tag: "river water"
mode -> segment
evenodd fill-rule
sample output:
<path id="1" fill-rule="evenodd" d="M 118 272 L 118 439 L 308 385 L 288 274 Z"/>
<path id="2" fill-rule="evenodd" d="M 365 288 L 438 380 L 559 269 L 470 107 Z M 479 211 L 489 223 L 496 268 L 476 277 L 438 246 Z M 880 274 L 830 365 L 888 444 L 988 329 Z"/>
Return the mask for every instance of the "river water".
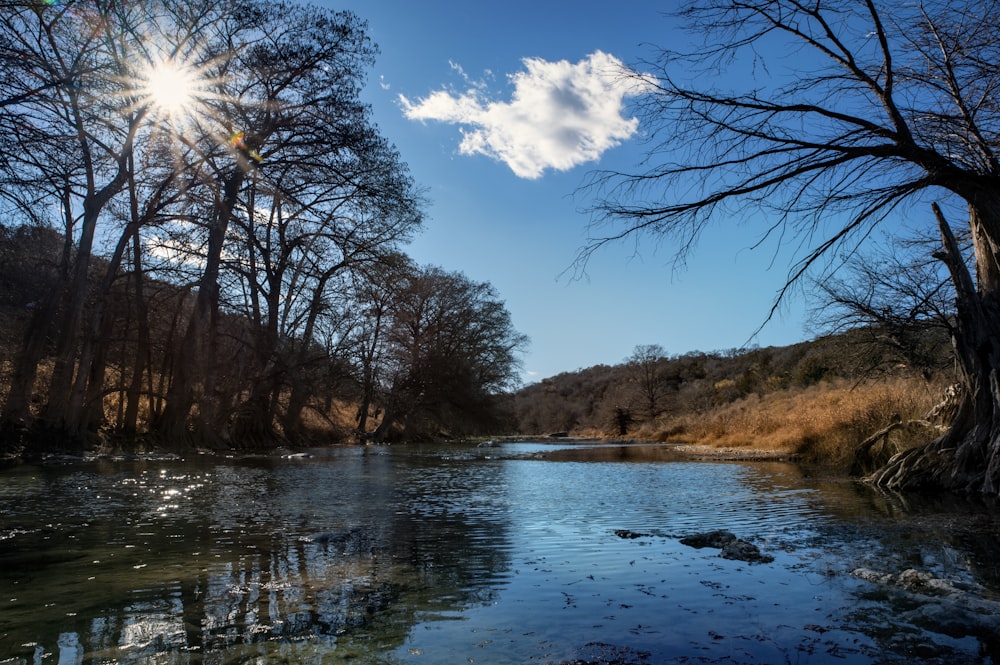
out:
<path id="1" fill-rule="evenodd" d="M 446 446 L 343 447 L 321 450 L 306 458 L 102 459 L 0 470 L 0 663 L 424 663 L 1000 663 L 1000 509 L 994 501 L 890 496 L 791 464 L 681 461 L 668 446 L 555 444 L 506 442 L 498 447 Z M 681 537 L 722 528 L 755 545 L 773 562 L 722 559 L 719 548 L 689 548 Z"/>

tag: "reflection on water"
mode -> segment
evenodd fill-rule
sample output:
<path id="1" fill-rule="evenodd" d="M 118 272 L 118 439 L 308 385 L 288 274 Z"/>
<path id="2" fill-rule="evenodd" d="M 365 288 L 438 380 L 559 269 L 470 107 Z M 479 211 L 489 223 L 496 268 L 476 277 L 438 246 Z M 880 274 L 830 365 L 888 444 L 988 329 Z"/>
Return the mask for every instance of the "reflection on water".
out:
<path id="1" fill-rule="evenodd" d="M 307 459 L 97 461 L 42 468 L 25 466 L 0 472 L 0 663 L 450 663 L 564 663 L 606 659 L 618 662 L 997 662 L 1000 657 L 1000 512 L 995 502 L 939 497 L 906 500 L 781 463 L 681 462 L 667 446 L 586 446 L 509 443 L 497 448 L 407 446 L 333 449 Z M 772 564 L 752 564 L 720 558 L 718 550 L 687 548 L 680 536 L 726 528 L 775 558 Z"/>

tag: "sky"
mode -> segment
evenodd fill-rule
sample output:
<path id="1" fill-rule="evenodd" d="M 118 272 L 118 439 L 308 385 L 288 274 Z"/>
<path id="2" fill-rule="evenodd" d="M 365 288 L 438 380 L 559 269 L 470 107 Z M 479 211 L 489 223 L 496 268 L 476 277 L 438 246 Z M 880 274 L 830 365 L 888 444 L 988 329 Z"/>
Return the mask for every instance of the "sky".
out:
<path id="1" fill-rule="evenodd" d="M 596 365 L 622 363 L 638 345 L 659 344 L 668 355 L 732 349 L 747 345 L 780 346 L 811 338 L 807 302 L 797 295 L 786 301 L 770 321 L 766 318 L 788 273 L 787 253 L 769 239 L 758 245 L 764 226 L 734 220 L 708 228 L 682 267 L 674 264 L 675 247 L 647 239 L 607 246 L 592 257 L 583 276 L 573 270 L 574 259 L 587 240 L 594 192 L 585 187 L 588 176 L 601 169 L 634 168 L 644 156 L 644 128 L 628 107 L 634 92 L 612 82 L 606 74 L 618 65 L 633 66 L 653 56 L 657 47 L 674 46 L 687 37 L 664 11 L 673 3 L 653 0 L 508 0 L 501 3 L 464 0 L 322 0 L 322 6 L 350 10 L 368 22 L 368 34 L 381 48 L 364 95 L 384 136 L 396 146 L 428 201 L 424 227 L 406 252 L 421 265 L 435 265 L 493 285 L 509 311 L 516 329 L 531 339 L 523 358 L 522 377 L 526 383 Z"/>

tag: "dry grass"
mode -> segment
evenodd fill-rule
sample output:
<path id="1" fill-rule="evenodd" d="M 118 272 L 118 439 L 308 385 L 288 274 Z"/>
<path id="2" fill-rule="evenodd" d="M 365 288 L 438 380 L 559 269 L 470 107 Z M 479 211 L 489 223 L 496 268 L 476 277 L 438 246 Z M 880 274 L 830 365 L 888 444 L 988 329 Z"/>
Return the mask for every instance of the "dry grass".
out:
<path id="1" fill-rule="evenodd" d="M 932 386 L 919 379 L 895 378 L 883 382 L 856 385 L 843 381 L 824 383 L 804 389 L 780 391 L 760 396 L 754 395 L 720 407 L 707 413 L 689 414 L 659 420 L 654 428 L 648 427 L 636 435 L 664 441 L 674 441 L 719 447 L 777 451 L 798 455 L 808 460 L 843 468 L 850 466 L 856 448 L 867 437 L 888 425 L 897 416 L 905 421 L 920 419 L 941 397 L 944 386 Z M 920 444 L 932 438 L 932 431 L 909 430 L 909 438 L 897 445 L 907 446 Z"/>

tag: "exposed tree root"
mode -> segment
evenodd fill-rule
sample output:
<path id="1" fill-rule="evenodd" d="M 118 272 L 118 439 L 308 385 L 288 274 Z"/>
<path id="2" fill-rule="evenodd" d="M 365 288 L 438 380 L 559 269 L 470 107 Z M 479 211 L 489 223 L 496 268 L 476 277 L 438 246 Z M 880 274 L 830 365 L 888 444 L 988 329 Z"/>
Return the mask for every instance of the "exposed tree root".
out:
<path id="1" fill-rule="evenodd" d="M 906 450 L 893 456 L 886 465 L 868 476 L 865 480 L 878 487 L 894 491 L 929 490 L 939 490 L 996 495 L 998 491 L 996 454 L 992 450 L 991 442 L 996 440 L 995 436 L 978 428 L 966 429 L 961 433 L 954 428 L 941 437 L 924 446 Z"/>
<path id="2" fill-rule="evenodd" d="M 885 466 L 868 476 L 865 480 L 881 488 L 897 491 L 939 489 L 962 489 L 955 487 L 947 487 L 945 480 L 954 468 L 954 448 L 938 449 L 933 443 L 923 447 L 910 449 L 894 455 Z"/>
<path id="3" fill-rule="evenodd" d="M 891 435 L 899 430 L 941 429 L 929 420 L 922 419 L 905 421 L 898 419 L 867 438 L 856 448 L 850 474 L 856 476 L 861 476 L 871 473 L 887 464 L 892 457 L 900 452 L 898 442 L 893 440 Z"/>

